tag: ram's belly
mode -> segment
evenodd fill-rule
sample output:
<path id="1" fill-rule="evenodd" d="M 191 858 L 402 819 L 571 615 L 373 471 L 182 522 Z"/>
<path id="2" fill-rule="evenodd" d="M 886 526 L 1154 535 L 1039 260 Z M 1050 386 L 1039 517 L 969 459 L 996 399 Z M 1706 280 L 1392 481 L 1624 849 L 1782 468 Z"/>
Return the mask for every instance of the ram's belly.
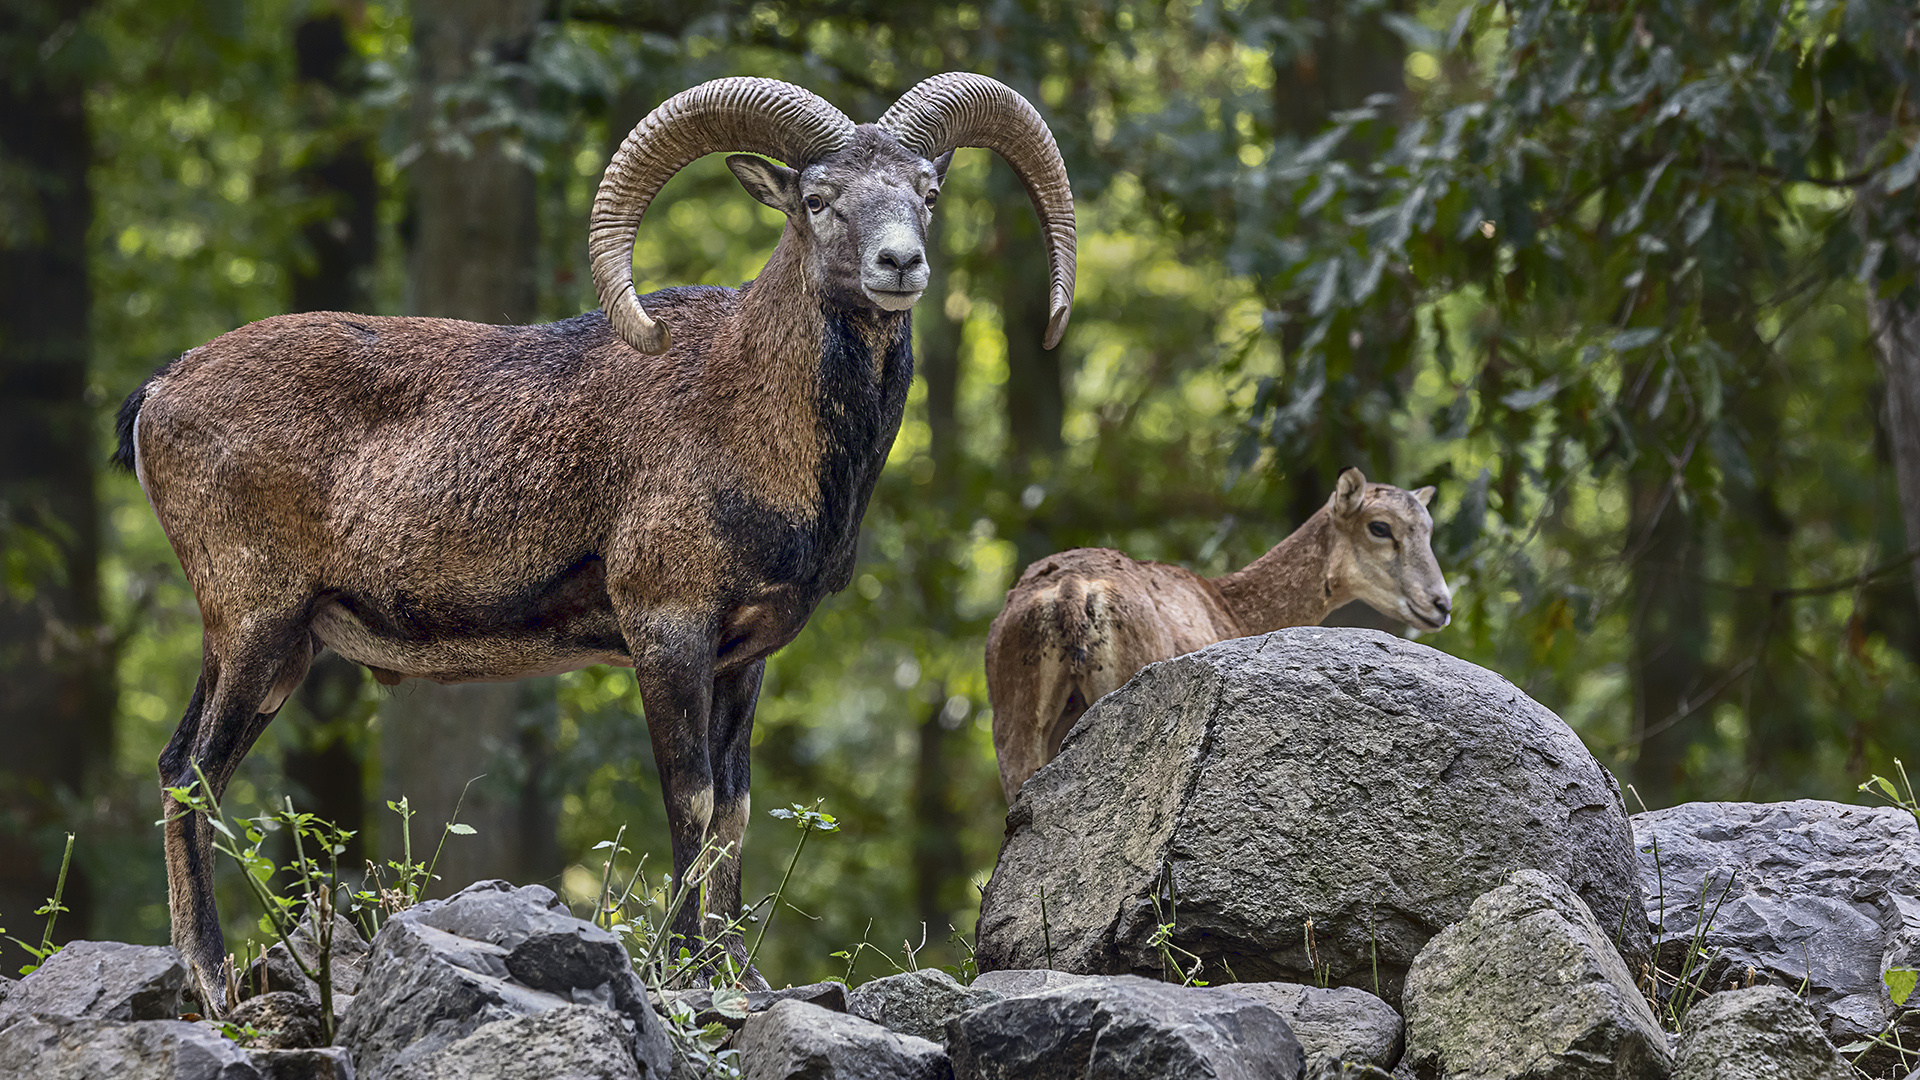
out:
<path id="1" fill-rule="evenodd" d="M 598 558 L 583 560 L 549 580 L 527 588 L 480 597 L 420 596 L 402 592 L 382 595 L 344 590 L 329 591 L 316 607 L 310 625 L 320 640 L 343 656 L 370 667 L 384 683 L 414 677 L 443 682 L 502 681 L 563 672 L 598 664 L 630 665 L 631 660 L 604 587 L 604 573 Z"/>

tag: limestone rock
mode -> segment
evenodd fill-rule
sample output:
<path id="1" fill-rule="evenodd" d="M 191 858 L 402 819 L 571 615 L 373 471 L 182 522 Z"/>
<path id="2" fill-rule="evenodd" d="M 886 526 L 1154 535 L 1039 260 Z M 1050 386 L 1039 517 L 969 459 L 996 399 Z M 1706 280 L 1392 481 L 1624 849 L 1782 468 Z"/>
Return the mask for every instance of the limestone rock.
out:
<path id="1" fill-rule="evenodd" d="M 1673 1080 L 1852 1080 L 1853 1072 L 1826 1039 L 1805 1004 L 1788 990 L 1771 985 L 1716 993 L 1695 1003 L 1686 1013 L 1680 1035 Z"/>
<path id="2" fill-rule="evenodd" d="M 32 1013 L 117 1021 L 177 1019 L 186 972 L 175 950 L 168 946 L 152 947 L 100 941 L 73 941 L 59 950 L 15 986 L 0 1005 L 0 1017 Z"/>
<path id="3" fill-rule="evenodd" d="M 1797 989 L 1805 980 L 1807 1005 L 1836 1046 L 1880 1031 L 1895 1010 L 1880 978 L 1887 965 L 1914 966 L 1914 942 L 1920 939 L 1920 829 L 1906 811 L 1809 800 L 1774 803 L 1687 803 L 1633 817 L 1649 919 L 1658 922 L 1657 939 L 1668 970 L 1677 970 L 1701 920 L 1703 884 L 1707 912 L 1720 905 L 1702 939 L 1703 949 L 1720 954 L 1703 978 L 1710 989 L 1745 982 L 1750 965 L 1758 981 Z M 1719 901 L 1730 876 L 1733 887 Z"/>
<path id="4" fill-rule="evenodd" d="M 800 986 L 747 992 L 747 1015 L 764 1011 L 781 1000 L 799 1000 L 838 1012 L 848 1012 L 848 999 L 845 985 L 834 980 Z M 747 1017 L 731 1016 L 712 1008 L 712 992 L 707 990 L 665 991 L 665 998 L 656 1005 L 656 1010 L 664 1014 L 670 1003 L 677 1002 L 684 1004 L 694 1012 L 694 1023 L 702 1027 L 716 1022 L 736 1031 L 745 1025 Z"/>
<path id="5" fill-rule="evenodd" d="M 739 1051 L 743 1080 L 951 1080 L 953 1073 L 948 1057 L 937 1043 L 898 1033 L 866 1020 L 799 1000 L 778 1001 L 765 1011 L 751 1015 L 733 1043 Z"/>
<path id="6" fill-rule="evenodd" d="M 174 1020 L 123 1022 L 47 1014 L 17 1016 L 0 1024 L 0 1076 L 53 1080 L 353 1080 L 354 1074 L 345 1052 L 339 1048 L 319 1050 L 249 1050 L 224 1037 L 210 1025 Z"/>
<path id="7" fill-rule="evenodd" d="M 1537 870 L 1516 871 L 1507 883 L 1475 900 L 1465 920 L 1438 933 L 1416 959 L 1407 978 L 1405 1004 L 1407 1043 L 1404 1063 L 1416 1077 L 1472 1077 L 1476 1080 L 1664 1080 L 1672 1064 L 1667 1039 L 1604 930 L 1584 903 L 1564 883 Z"/>
<path id="8" fill-rule="evenodd" d="M 1521 868 L 1539 868 L 1566 879 L 1619 938 L 1636 971 L 1647 954 L 1647 928 L 1631 833 L 1616 784 L 1563 722 L 1498 675 L 1427 647 L 1368 630 L 1305 627 L 1231 641 L 1151 666 L 1094 706 L 1069 734 L 1061 754 L 1026 784 L 1009 813 L 1007 838 L 983 900 L 977 955 L 982 969 L 1055 967 L 1082 973 L 1160 973 L 1153 937 L 1163 917 L 1175 921 L 1174 943 L 1208 960 L 1202 977 L 1317 982 L 1306 950 L 1304 924 L 1315 921 L 1318 958 L 1337 984 L 1373 989 L 1376 953 L 1381 997 L 1394 1005 L 1407 967 L 1433 932 L 1463 917 L 1475 898 Z M 1039 898 L 1044 889 L 1052 950 L 1045 949 Z"/>
<path id="9" fill-rule="evenodd" d="M 1310 1062 L 1329 1056 L 1337 1062 L 1389 1069 L 1400 1059 L 1404 1043 L 1404 1025 L 1399 1013 L 1373 994 L 1353 987 L 1324 988 L 1285 983 L 1233 983 L 1220 987 L 1268 1006 L 1284 1018 L 1300 1042 Z"/>
<path id="10" fill-rule="evenodd" d="M 644 1075 L 637 1065 L 619 1015 L 595 1006 L 564 1005 L 551 1010 L 490 1023 L 424 1057 L 414 1058 L 390 1074 L 393 1080 L 466 1080 L 485 1077 L 489 1080 L 637 1080 Z"/>
<path id="11" fill-rule="evenodd" d="M 296 991 L 276 991 L 249 998 L 239 1003 L 226 1017 L 227 1022 L 252 1028 L 261 1033 L 246 1044 L 261 1049 L 301 1049 L 317 1047 L 324 1043 L 320 1009 L 316 1001 Z"/>
<path id="12" fill-rule="evenodd" d="M 503 882 L 481 882 L 444 901 L 429 902 L 393 917 L 375 938 L 365 977 L 336 1039 L 350 1049 L 362 1077 L 378 1077 L 420 1061 L 489 1024 L 576 1004 L 598 1006 L 619 1016 L 641 1077 L 666 1076 L 669 1064 L 667 1038 L 617 937 L 572 916 L 544 886 L 512 888 Z"/>
<path id="13" fill-rule="evenodd" d="M 848 995 L 848 1012 L 901 1033 L 940 1043 L 945 1042 L 947 1021 L 971 1009 L 1003 999 L 1003 995 L 991 989 L 962 985 L 950 975 L 938 969 L 925 969 L 873 980 L 855 989 Z"/>
<path id="14" fill-rule="evenodd" d="M 956 1080 L 1160 1080 L 1169 1076 L 1198 1080 L 1298 1080 L 1305 1066 L 1304 1052 L 1284 1020 L 1271 1009 L 1224 988 L 1187 987 L 1125 975 L 1090 979 L 1023 997 L 1012 997 L 971 1010 L 948 1022 L 948 1043 Z"/>

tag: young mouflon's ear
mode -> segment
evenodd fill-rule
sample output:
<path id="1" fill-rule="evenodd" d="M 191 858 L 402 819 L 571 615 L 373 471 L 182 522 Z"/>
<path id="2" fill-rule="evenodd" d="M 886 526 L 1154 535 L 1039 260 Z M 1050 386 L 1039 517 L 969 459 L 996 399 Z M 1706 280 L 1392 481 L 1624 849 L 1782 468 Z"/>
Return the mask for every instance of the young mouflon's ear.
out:
<path id="1" fill-rule="evenodd" d="M 950 150 L 933 160 L 937 180 L 943 183 L 954 154 L 954 150 Z"/>
<path id="2" fill-rule="evenodd" d="M 1420 487 L 1411 493 L 1423 507 L 1430 507 L 1432 499 L 1436 492 L 1436 488 L 1431 485 Z"/>
<path id="3" fill-rule="evenodd" d="M 1331 500 L 1334 509 L 1344 514 L 1350 514 L 1358 511 L 1367 483 L 1366 478 L 1358 467 L 1348 466 L 1341 471 L 1337 479 L 1335 491 Z"/>
<path id="4" fill-rule="evenodd" d="M 727 156 L 726 163 L 746 190 L 759 201 L 785 214 L 792 215 L 798 211 L 798 172 L 763 158 L 746 154 L 736 154 Z"/>

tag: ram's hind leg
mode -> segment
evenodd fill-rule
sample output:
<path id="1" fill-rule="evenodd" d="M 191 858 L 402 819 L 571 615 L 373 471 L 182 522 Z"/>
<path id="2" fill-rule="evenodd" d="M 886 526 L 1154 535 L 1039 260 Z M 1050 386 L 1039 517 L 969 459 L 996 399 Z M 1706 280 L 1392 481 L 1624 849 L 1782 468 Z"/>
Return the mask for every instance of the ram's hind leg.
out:
<path id="1" fill-rule="evenodd" d="M 1022 785 L 1058 751 L 1059 737 L 1055 732 L 1061 717 L 1076 697 L 1076 678 L 1056 648 L 1041 645 L 1036 651 L 1040 659 L 1021 670 L 993 695 L 993 740 L 1007 804 L 1012 805 Z"/>
<path id="2" fill-rule="evenodd" d="M 195 794 L 221 799 L 236 768 L 306 670 L 312 655 L 311 637 L 297 618 L 251 621 L 242 632 L 220 636 L 209 630 L 203 649 L 203 668 L 197 687 L 178 728 L 159 758 L 163 827 L 173 944 L 189 966 L 192 986 L 208 1015 L 219 1016 L 234 1003 L 227 1001 L 224 942 L 213 894 L 213 830 L 209 819 L 178 801 L 168 789 L 196 789 L 204 776 L 206 787 Z"/>

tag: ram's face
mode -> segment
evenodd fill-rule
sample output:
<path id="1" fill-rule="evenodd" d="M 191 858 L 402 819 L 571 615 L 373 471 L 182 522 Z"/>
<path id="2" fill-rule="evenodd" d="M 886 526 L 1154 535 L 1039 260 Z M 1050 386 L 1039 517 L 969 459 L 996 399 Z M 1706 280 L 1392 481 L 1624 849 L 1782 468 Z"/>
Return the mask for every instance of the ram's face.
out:
<path id="1" fill-rule="evenodd" d="M 735 157 L 729 161 L 750 193 L 787 214 L 796 232 L 804 239 L 810 272 L 830 301 L 846 305 L 900 311 L 911 307 L 928 286 L 927 228 L 951 154 L 933 162 L 913 154 L 888 135 L 870 126 L 861 126 L 849 146 L 797 173 L 757 158 Z"/>

